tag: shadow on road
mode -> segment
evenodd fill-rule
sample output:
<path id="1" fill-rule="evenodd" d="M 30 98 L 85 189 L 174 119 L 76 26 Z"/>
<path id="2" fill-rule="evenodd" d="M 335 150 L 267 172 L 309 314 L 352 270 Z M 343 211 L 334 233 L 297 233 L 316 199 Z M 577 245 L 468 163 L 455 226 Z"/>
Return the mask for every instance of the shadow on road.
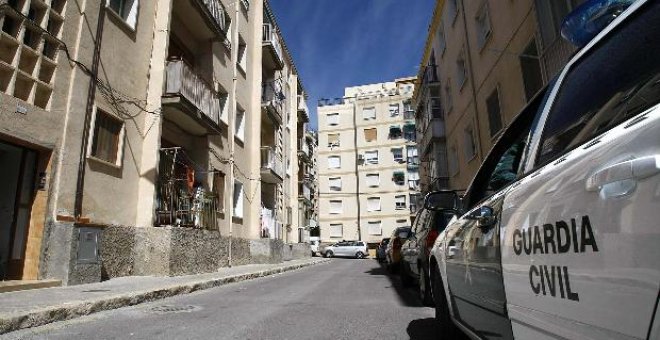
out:
<path id="1" fill-rule="evenodd" d="M 385 276 L 389 279 L 391 283 L 391 287 L 395 290 L 399 298 L 403 305 L 410 307 L 424 307 L 421 301 L 419 300 L 417 292 L 415 288 L 408 289 L 403 286 L 400 279 L 397 275 L 393 275 L 389 273 L 383 264 L 379 264 L 379 266 L 371 269 L 365 272 L 366 274 L 375 275 L 380 275 Z"/>
<path id="2" fill-rule="evenodd" d="M 438 332 L 434 318 L 426 318 L 424 319 L 419 319 L 411 321 L 408 326 L 406 330 L 411 340 L 427 340 L 436 339 L 438 336 Z"/>

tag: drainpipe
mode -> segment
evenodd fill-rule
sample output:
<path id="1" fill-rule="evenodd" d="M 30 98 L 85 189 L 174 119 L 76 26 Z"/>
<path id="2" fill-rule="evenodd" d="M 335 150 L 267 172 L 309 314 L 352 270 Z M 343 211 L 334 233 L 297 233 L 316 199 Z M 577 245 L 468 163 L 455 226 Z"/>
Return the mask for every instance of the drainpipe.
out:
<path id="1" fill-rule="evenodd" d="M 358 96 L 355 95 L 353 105 L 353 124 L 354 134 L 355 166 L 356 190 L 357 212 L 357 224 L 358 240 L 361 241 L 361 213 L 360 190 L 360 182 L 358 166 L 358 158 L 359 154 L 358 151 L 357 136 L 358 132 L 357 127 L 357 108 Z"/>
<path id="2" fill-rule="evenodd" d="M 94 48 L 92 65 L 86 105 L 83 134 L 81 144 L 77 177 L 76 189 L 74 205 L 74 217 L 77 221 L 82 215 L 84 181 L 85 177 L 88 143 L 91 121 L 91 117 L 95 99 L 98 72 L 100 61 L 100 54 L 102 35 L 105 18 L 105 6 L 102 0 L 99 6 L 99 10 L 96 33 L 96 38 L 94 41 Z"/>
<path id="3" fill-rule="evenodd" d="M 232 98 L 234 110 L 234 114 L 229 117 L 228 132 L 230 150 L 230 159 L 229 178 L 231 182 L 229 186 L 229 201 L 227 215 L 229 233 L 228 250 L 228 267 L 232 267 L 232 254 L 233 220 L 233 203 L 235 175 L 234 169 L 235 163 L 235 135 L 234 130 L 237 111 L 236 106 L 236 91 L 238 75 L 237 64 L 238 60 L 239 38 L 240 1 L 234 1 L 235 13 L 235 20 L 234 31 L 232 35 L 232 53 L 233 67 L 232 90 Z M 247 120 L 247 116 L 243 118 Z"/>

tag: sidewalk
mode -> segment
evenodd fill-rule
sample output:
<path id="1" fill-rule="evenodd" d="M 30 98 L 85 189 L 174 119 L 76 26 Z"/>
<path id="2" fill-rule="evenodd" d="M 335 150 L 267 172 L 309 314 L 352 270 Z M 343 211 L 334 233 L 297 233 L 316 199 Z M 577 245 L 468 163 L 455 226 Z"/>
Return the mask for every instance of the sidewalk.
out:
<path id="1" fill-rule="evenodd" d="M 34 327 L 58 321 L 68 320 L 101 311 L 119 308 L 211 288 L 233 282 L 237 282 L 284 272 L 318 264 L 328 262 L 328 259 L 310 258 L 311 259 L 295 260 L 277 264 L 264 264 L 239 266 L 230 268 L 221 268 L 218 272 L 174 277 L 122 277 L 99 283 L 13 292 L 0 294 L 0 334 L 26 328 Z"/>

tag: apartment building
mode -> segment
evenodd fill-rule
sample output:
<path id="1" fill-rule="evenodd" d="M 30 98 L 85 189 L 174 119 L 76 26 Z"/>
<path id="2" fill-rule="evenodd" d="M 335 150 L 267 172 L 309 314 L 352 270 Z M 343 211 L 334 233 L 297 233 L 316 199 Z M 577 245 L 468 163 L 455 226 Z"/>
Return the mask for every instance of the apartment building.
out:
<path id="1" fill-rule="evenodd" d="M 298 242 L 284 233 L 272 238 L 262 237 L 262 183 L 268 183 L 268 174 L 264 173 L 262 144 L 277 147 L 281 161 L 288 165 L 297 157 L 298 94 L 304 92 L 291 58 L 277 30 L 267 1 L 243 0 L 120 0 L 87 2 L 83 10 L 67 0 L 14 0 L 0 4 L 0 111 L 0 171 L 9 184 L 0 188 L 0 279 L 55 279 L 69 285 L 128 275 L 176 275 L 213 271 L 222 266 L 264 261 L 264 248 L 281 247 L 283 242 Z M 277 73 L 285 91 L 277 96 L 285 103 L 279 112 L 281 133 L 264 136 L 264 85 Z M 296 197 L 298 171 L 288 170 L 282 177 L 280 193 Z M 281 200 L 281 210 L 297 206 L 297 199 Z M 272 52 L 278 55 L 281 65 L 272 65 Z"/>
<path id="2" fill-rule="evenodd" d="M 555 1 L 533 0 L 502 2 L 494 0 L 463 1 L 459 0 L 437 0 L 420 65 L 414 96 L 421 160 L 422 192 L 444 188 L 465 190 L 481 163 L 504 128 L 536 93 L 553 77 L 574 51 L 574 47 L 560 37 L 559 30 L 564 16 L 585 0 L 561 0 Z"/>
<path id="3" fill-rule="evenodd" d="M 364 240 L 373 245 L 389 235 L 395 227 L 411 225 L 411 211 L 409 205 L 411 201 L 416 201 L 419 190 L 419 160 L 416 143 L 416 133 L 411 102 L 415 77 L 410 77 L 383 83 L 350 87 L 346 88 L 343 98 L 319 101 L 318 111 L 319 131 L 319 213 L 320 235 L 323 242 L 331 242 L 342 240 Z"/>

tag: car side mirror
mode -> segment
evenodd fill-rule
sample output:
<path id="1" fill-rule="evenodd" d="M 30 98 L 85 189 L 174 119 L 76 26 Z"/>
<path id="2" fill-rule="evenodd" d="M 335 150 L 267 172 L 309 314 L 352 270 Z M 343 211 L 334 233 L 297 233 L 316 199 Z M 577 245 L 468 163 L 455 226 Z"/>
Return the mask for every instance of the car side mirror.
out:
<path id="1" fill-rule="evenodd" d="M 476 220 L 479 228 L 486 229 L 492 227 L 496 224 L 497 220 L 494 210 L 490 207 L 486 206 L 483 206 L 465 217 L 471 220 Z"/>
<path id="2" fill-rule="evenodd" d="M 428 193 L 424 200 L 424 208 L 430 210 L 451 210 L 458 211 L 460 204 L 460 199 L 458 195 L 455 191 L 445 190 Z"/>

